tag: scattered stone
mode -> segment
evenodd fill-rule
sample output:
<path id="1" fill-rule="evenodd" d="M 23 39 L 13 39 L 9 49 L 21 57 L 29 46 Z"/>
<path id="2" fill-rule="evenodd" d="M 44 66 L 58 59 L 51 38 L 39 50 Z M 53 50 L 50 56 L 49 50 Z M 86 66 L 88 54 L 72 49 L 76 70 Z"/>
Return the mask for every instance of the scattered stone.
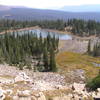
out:
<path id="1" fill-rule="evenodd" d="M 32 100 L 31 97 L 23 97 L 13 96 L 13 100 Z M 33 100 L 34 100 L 34 99 L 33 98 Z"/>
<path id="2" fill-rule="evenodd" d="M 54 88 L 54 84 L 47 82 L 46 82 L 42 80 L 38 80 L 40 81 L 35 81 L 33 85 L 32 84 L 32 89 L 35 90 L 45 91 L 48 90 L 53 90 Z"/>
<path id="3" fill-rule="evenodd" d="M 59 97 L 55 97 L 51 100 L 70 100 L 72 99 L 68 96 L 63 96 Z"/>
<path id="4" fill-rule="evenodd" d="M 22 97 L 29 97 L 30 95 L 30 91 L 29 90 L 25 90 L 23 91 L 19 91 L 17 92 L 17 96 Z"/>
<path id="5" fill-rule="evenodd" d="M 18 100 L 19 99 L 18 96 L 13 96 L 13 100 Z"/>

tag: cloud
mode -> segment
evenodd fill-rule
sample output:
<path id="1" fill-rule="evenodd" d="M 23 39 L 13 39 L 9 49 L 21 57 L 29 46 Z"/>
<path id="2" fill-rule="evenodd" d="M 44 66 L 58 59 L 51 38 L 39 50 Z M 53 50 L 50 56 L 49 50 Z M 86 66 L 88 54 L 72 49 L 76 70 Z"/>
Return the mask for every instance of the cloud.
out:
<path id="1" fill-rule="evenodd" d="M 100 0 L 0 0 L 0 4 L 7 5 L 12 5 L 25 6 L 35 8 L 58 8 L 68 5 L 75 5 L 90 4 L 100 4 Z"/>

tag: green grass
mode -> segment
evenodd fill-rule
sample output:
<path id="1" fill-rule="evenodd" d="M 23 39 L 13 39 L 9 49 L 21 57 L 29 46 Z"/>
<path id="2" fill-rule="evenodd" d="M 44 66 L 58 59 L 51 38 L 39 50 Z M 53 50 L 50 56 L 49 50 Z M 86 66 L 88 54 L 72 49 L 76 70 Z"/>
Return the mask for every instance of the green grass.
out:
<path id="1" fill-rule="evenodd" d="M 100 56 L 99 58 L 95 58 L 87 55 L 75 53 L 69 52 L 61 52 L 63 53 L 59 53 L 56 57 L 57 65 L 58 65 L 58 69 L 62 71 L 64 73 L 65 73 L 70 70 L 81 69 L 85 70 L 86 74 L 87 77 L 92 78 L 96 76 L 97 75 L 100 68 L 98 67 L 96 67 L 91 63 L 95 62 L 96 63 L 100 63 Z"/>

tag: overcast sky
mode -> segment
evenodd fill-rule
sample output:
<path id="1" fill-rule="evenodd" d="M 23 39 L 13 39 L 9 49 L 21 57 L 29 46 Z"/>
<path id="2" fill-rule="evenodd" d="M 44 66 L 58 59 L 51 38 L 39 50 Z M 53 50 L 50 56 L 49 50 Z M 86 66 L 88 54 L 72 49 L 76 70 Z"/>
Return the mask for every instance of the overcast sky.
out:
<path id="1" fill-rule="evenodd" d="M 21 6 L 25 6 L 35 8 L 43 8 L 44 10 L 44 8 L 48 9 L 48 8 L 52 9 L 56 8 L 60 8 L 67 5 L 77 5 L 92 4 L 100 4 L 100 0 L 0 0 L 0 4 L 5 5 L 10 5 Z"/>

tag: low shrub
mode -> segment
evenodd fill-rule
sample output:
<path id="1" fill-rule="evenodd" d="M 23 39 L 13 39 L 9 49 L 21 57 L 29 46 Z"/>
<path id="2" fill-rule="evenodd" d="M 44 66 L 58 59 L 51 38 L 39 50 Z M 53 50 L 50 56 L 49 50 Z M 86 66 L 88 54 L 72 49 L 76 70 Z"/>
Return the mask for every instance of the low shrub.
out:
<path id="1" fill-rule="evenodd" d="M 95 89 L 100 88 L 100 74 L 94 78 L 89 82 L 88 82 L 86 86 L 88 86 L 86 87 L 90 89 L 88 90 L 97 90 Z"/>

